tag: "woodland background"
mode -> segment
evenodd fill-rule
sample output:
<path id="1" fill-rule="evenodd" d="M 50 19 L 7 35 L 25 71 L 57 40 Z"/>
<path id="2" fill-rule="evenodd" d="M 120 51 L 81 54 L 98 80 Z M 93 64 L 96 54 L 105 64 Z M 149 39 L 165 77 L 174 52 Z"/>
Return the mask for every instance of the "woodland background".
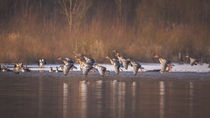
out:
<path id="1" fill-rule="evenodd" d="M 127 57 L 131 57 L 137 60 L 147 62 L 153 62 L 153 56 L 156 55 L 167 58 L 173 61 L 178 61 L 183 60 L 185 55 L 189 55 L 200 59 L 204 62 L 210 61 L 210 0 L 0 0 L 0 63 L 7 63 L 21 61 L 25 63 L 32 63 L 36 61 L 40 58 L 46 58 L 50 62 L 55 62 L 58 56 L 67 57 L 74 57 L 74 52 L 82 53 L 91 56 L 96 59 L 97 62 L 105 62 L 105 56 L 112 56 L 112 50 L 116 49 Z"/>

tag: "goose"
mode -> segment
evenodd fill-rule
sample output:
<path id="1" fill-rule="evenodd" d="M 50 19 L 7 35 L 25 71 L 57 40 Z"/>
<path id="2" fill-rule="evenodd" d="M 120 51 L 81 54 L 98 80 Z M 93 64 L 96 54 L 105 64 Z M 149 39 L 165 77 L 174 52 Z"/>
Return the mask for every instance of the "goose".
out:
<path id="1" fill-rule="evenodd" d="M 112 59 L 108 56 L 107 55 L 106 60 L 107 58 L 114 67 L 114 70 L 116 74 L 119 74 L 120 64 L 118 59 L 114 58 Z"/>
<path id="2" fill-rule="evenodd" d="M 21 68 L 21 72 L 30 72 L 31 70 L 26 66 L 28 65 L 24 66 Z"/>
<path id="3" fill-rule="evenodd" d="M 59 72 L 63 72 L 59 70 L 57 66 L 55 72 L 58 73 Z"/>
<path id="4" fill-rule="evenodd" d="M 52 68 L 51 66 L 49 72 L 55 72 L 55 70 L 53 70 L 53 66 Z"/>
<path id="5" fill-rule="evenodd" d="M 60 58 L 62 57 L 58 58 L 58 60 L 63 61 L 64 65 L 62 67 L 61 65 L 61 69 L 63 70 L 65 76 L 69 73 L 70 69 L 74 66 L 74 60 L 70 58 Z"/>
<path id="6" fill-rule="evenodd" d="M 87 64 L 92 65 L 92 67 L 95 62 L 95 60 L 93 58 L 85 56 L 83 56 Z"/>
<path id="7" fill-rule="evenodd" d="M 84 73 L 82 74 L 87 75 L 86 72 L 88 72 L 88 73 L 92 71 L 94 63 L 95 63 L 95 60 L 93 58 L 85 56 L 81 54 L 76 54 L 75 57 L 77 61 L 80 65 L 80 70 Z M 95 72 L 94 69 L 93 72 Z"/>
<path id="8" fill-rule="evenodd" d="M 84 60 L 81 54 L 76 53 L 75 56 L 76 61 L 80 64 L 80 69 L 82 72 L 82 66 L 80 62 L 83 61 L 84 61 Z"/>
<path id="9" fill-rule="evenodd" d="M 80 59 L 76 60 L 79 62 L 81 71 L 82 71 L 83 75 L 87 76 L 90 71 L 93 67 L 90 63 L 86 63 L 86 62 L 80 60 Z"/>
<path id="10" fill-rule="evenodd" d="M 99 64 L 94 64 L 94 66 L 98 71 L 100 75 L 104 76 L 106 71 L 106 67 L 102 66 L 97 65 Z"/>
<path id="11" fill-rule="evenodd" d="M 12 71 L 10 70 L 5 66 L 3 65 L 0 65 L 0 70 L 3 72 Z"/>
<path id="12" fill-rule="evenodd" d="M 23 67 L 23 63 L 19 63 L 15 64 L 13 68 L 13 72 L 17 73 L 15 74 L 19 74 L 19 73 Z"/>
<path id="13" fill-rule="evenodd" d="M 162 73 L 166 72 L 170 72 L 172 68 L 172 66 L 175 66 L 171 64 L 171 62 L 165 59 L 161 58 L 159 58 L 159 61 L 161 65 L 161 69 L 160 72 Z M 168 66 L 168 70 L 166 70 L 167 68 Z"/>
<path id="14" fill-rule="evenodd" d="M 142 69 L 144 69 L 139 63 L 133 60 L 128 59 L 130 60 L 130 63 L 133 68 L 133 74 L 136 75 L 137 75 L 138 70 L 140 69 L 142 73 Z"/>
<path id="15" fill-rule="evenodd" d="M 190 64 L 191 66 L 196 65 L 200 62 L 196 59 L 189 56 L 186 56 L 186 58 L 190 60 Z"/>
<path id="16" fill-rule="evenodd" d="M 115 55 L 118 59 L 121 65 L 127 70 L 128 68 L 128 64 L 129 66 L 130 61 L 123 56 L 119 56 L 121 55 L 115 50 L 112 51 L 116 54 Z"/>
<path id="17" fill-rule="evenodd" d="M 38 64 L 40 68 L 44 68 L 43 67 L 46 63 L 46 59 L 39 59 Z"/>

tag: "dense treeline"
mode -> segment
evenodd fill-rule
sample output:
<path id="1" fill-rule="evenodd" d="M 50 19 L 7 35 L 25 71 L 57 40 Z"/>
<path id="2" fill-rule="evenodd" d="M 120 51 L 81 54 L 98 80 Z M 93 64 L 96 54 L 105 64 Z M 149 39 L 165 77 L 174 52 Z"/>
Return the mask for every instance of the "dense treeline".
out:
<path id="1" fill-rule="evenodd" d="M 132 57 L 140 61 L 151 62 L 154 55 L 159 55 L 163 57 L 168 58 L 174 61 L 178 61 L 186 55 L 189 55 L 197 58 L 201 58 L 203 62 L 210 61 L 210 1 L 208 0 L 1 0 L 0 3 L 0 62 L 9 62 L 22 61 L 30 64 L 39 58 L 45 58 L 51 62 L 55 61 L 58 56 L 69 57 L 73 57 L 73 52 L 78 52 L 90 55 L 96 59 L 96 61 L 103 62 L 105 58 L 104 57 L 112 54 L 111 49 L 117 49 L 126 56 Z"/>

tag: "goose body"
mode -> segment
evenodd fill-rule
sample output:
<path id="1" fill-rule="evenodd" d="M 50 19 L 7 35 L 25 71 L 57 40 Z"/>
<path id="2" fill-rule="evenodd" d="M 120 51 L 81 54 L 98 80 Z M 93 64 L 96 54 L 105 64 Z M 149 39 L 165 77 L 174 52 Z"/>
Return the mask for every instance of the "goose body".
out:
<path id="1" fill-rule="evenodd" d="M 14 65 L 13 70 L 17 75 L 20 71 L 21 71 L 23 67 L 23 63 L 18 63 Z"/>
<path id="2" fill-rule="evenodd" d="M 198 64 L 200 62 L 196 59 L 188 56 L 186 56 L 187 59 L 188 57 L 190 61 L 190 65 L 193 66 Z"/>
<path id="3" fill-rule="evenodd" d="M 115 55 L 118 59 L 121 65 L 127 70 L 128 68 L 128 64 L 129 66 L 130 61 L 123 56 L 121 56 L 116 50 L 112 51 L 116 54 Z"/>
<path id="4" fill-rule="evenodd" d="M 162 73 L 166 72 L 170 72 L 170 71 L 172 67 L 171 62 L 165 59 L 161 58 L 159 58 L 159 61 L 161 65 L 161 69 L 160 72 Z M 166 70 L 167 68 L 168 66 L 168 70 Z"/>
<path id="5" fill-rule="evenodd" d="M 93 65 L 95 62 L 96 61 L 92 58 L 84 56 L 84 58 L 87 64 L 91 65 L 92 67 Z"/>
<path id="6" fill-rule="evenodd" d="M 55 72 L 58 73 L 59 72 L 63 72 L 59 70 L 57 66 Z"/>
<path id="7" fill-rule="evenodd" d="M 49 72 L 55 72 L 55 70 L 53 70 L 53 66 L 52 68 L 51 66 Z"/>
<path id="8" fill-rule="evenodd" d="M 119 74 L 120 65 L 119 60 L 115 58 L 111 59 L 111 58 L 107 56 L 106 58 L 109 59 L 110 63 L 114 66 L 114 70 L 116 74 Z"/>
<path id="9" fill-rule="evenodd" d="M 141 66 L 138 62 L 134 61 L 130 61 L 130 63 L 133 68 L 133 74 L 136 75 L 137 75 L 138 70 L 141 69 L 142 72 L 143 67 L 141 67 Z"/>
<path id="10" fill-rule="evenodd" d="M 39 59 L 38 64 L 41 69 L 46 63 L 46 59 Z"/>
<path id="11" fill-rule="evenodd" d="M 80 60 L 78 60 L 80 65 L 80 69 L 81 69 L 83 75 L 87 76 L 90 71 L 93 67 L 92 64 L 90 64 Z"/>
<path id="12" fill-rule="evenodd" d="M 21 72 L 30 72 L 31 70 L 26 66 L 25 66 L 21 68 Z"/>
<path id="13" fill-rule="evenodd" d="M 1 64 L 0 69 L 3 73 L 4 72 L 10 71 L 12 70 L 9 70 L 6 66 L 2 65 Z"/>
<path id="14" fill-rule="evenodd" d="M 94 65 L 94 66 L 98 71 L 100 75 L 104 76 L 106 71 L 106 67 L 102 66 L 100 66 L 97 64 Z"/>
<path id="15" fill-rule="evenodd" d="M 62 66 L 61 67 L 62 71 L 63 69 L 64 75 L 67 75 L 72 67 L 74 66 L 74 60 L 70 58 L 59 58 L 57 59 L 63 61 L 64 65 Z"/>
<path id="16" fill-rule="evenodd" d="M 80 66 L 80 70 L 81 70 L 83 75 L 87 76 L 91 69 L 92 69 L 95 62 L 96 61 L 92 58 L 85 56 L 80 55 L 82 54 L 77 54 L 75 57 L 77 60 Z"/>

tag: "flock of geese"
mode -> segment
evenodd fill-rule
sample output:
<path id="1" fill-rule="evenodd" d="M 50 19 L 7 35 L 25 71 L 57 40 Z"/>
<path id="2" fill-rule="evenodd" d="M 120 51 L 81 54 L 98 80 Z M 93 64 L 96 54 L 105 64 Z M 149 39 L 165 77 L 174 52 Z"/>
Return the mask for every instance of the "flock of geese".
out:
<path id="1" fill-rule="evenodd" d="M 77 68 L 75 65 L 74 66 L 75 62 L 79 63 L 82 74 L 86 76 L 90 73 L 93 72 L 95 73 L 96 71 L 102 76 L 104 76 L 107 72 L 107 74 L 111 73 L 105 67 L 95 63 L 95 61 L 93 58 L 80 54 L 75 54 L 75 61 L 71 58 L 65 58 L 59 57 L 58 60 L 63 62 L 63 65 L 61 65 L 58 67 L 56 67 L 56 70 L 53 70 L 53 68 L 51 66 L 49 72 L 63 72 L 65 76 L 66 75 L 70 72 L 69 71 L 75 69 L 73 68 Z M 114 67 L 114 71 L 117 75 L 118 74 L 124 69 L 127 70 L 129 65 L 133 68 L 133 74 L 136 75 L 140 69 L 141 73 L 144 68 L 136 61 L 134 59 L 126 58 L 119 53 L 118 51 L 114 50 L 113 49 L 114 58 L 107 56 L 106 59 L 108 59 L 113 66 Z M 0 66 L 0 71 L 5 72 L 14 72 L 17 74 L 19 74 L 21 72 L 29 72 L 31 71 L 29 67 L 28 68 L 26 64 L 24 67 L 23 63 L 16 63 L 12 68 L 12 69 L 3 65 Z M 168 60 L 163 58 L 159 58 L 157 55 L 155 58 L 159 59 L 160 65 L 161 66 L 160 70 L 156 70 L 159 71 L 162 73 L 170 72 L 172 68 L 174 65 Z M 196 65 L 200 62 L 198 60 L 188 56 L 185 57 L 190 60 L 190 64 L 191 66 Z M 42 68 L 47 64 L 46 61 L 46 59 L 39 59 L 38 64 L 39 67 Z M 210 69 L 210 65 L 209 63 L 209 67 Z"/>

